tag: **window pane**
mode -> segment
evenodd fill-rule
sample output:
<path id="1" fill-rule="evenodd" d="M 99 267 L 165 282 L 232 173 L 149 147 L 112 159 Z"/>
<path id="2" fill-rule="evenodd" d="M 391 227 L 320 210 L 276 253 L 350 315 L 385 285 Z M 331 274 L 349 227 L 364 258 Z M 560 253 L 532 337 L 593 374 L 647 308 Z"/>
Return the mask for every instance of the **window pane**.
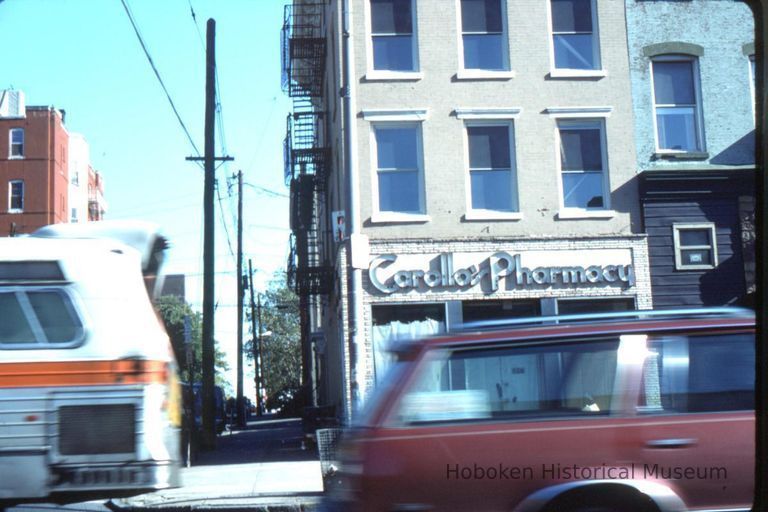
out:
<path id="1" fill-rule="evenodd" d="M 373 34 L 412 34 L 411 0 L 371 0 L 371 16 L 372 30 Z"/>
<path id="2" fill-rule="evenodd" d="M 23 130 L 19 129 L 15 129 L 11 131 L 11 135 L 12 143 L 17 144 L 22 144 L 24 140 L 24 134 Z"/>
<path id="3" fill-rule="evenodd" d="M 554 35 L 555 67 L 559 69 L 583 69 L 588 70 L 596 68 L 593 45 L 594 43 L 594 38 L 592 34 L 573 34 L 569 35 Z"/>
<path id="4" fill-rule="evenodd" d="M 415 169 L 419 167 L 418 162 L 417 142 L 418 132 L 418 127 L 407 127 L 387 128 L 377 127 L 375 129 L 377 150 L 377 161 L 379 169 Z"/>
<path id="5" fill-rule="evenodd" d="M 471 171 L 471 180 L 472 208 L 503 211 L 512 211 L 516 210 L 515 200 L 513 198 L 513 190 L 512 175 L 511 171 Z"/>
<path id="6" fill-rule="evenodd" d="M 15 293 L 11 292 L 0 293 L 0 320 L 0 344 L 35 343 L 36 340 L 24 313 L 19 303 Z"/>
<path id="7" fill-rule="evenodd" d="M 591 0 L 551 0 L 553 32 L 592 32 L 592 25 Z"/>
<path id="8" fill-rule="evenodd" d="M 605 342 L 587 342 L 569 345 L 522 347 L 516 349 L 456 351 L 449 359 L 431 361 L 420 368 L 418 378 L 405 395 L 401 408 L 401 418 L 407 422 L 421 422 L 478 419 L 493 417 L 540 417 L 553 418 L 585 415 L 606 414 L 610 412 L 617 359 L 616 355 L 617 341 L 610 340 Z"/>
<path id="9" fill-rule="evenodd" d="M 461 0 L 462 32 L 478 32 L 482 33 L 493 32 L 502 32 L 503 28 L 501 5 L 501 0 Z"/>
<path id="10" fill-rule="evenodd" d="M 601 132 L 600 128 L 580 129 L 561 127 L 560 132 L 562 170 L 603 170 L 602 160 L 601 137 Z"/>
<path id="11" fill-rule="evenodd" d="M 693 107 L 657 107 L 656 112 L 658 135 L 658 143 L 660 149 L 665 149 L 685 151 L 695 151 L 699 149 L 698 138 L 696 127 L 695 112 Z"/>
<path id="12" fill-rule="evenodd" d="M 712 265 L 711 251 L 707 249 L 696 249 L 694 250 L 681 250 L 682 265 Z"/>
<path id="13" fill-rule="evenodd" d="M 81 326 L 79 321 L 67 306 L 69 300 L 62 294 L 55 292 L 28 292 L 27 296 L 44 331 L 49 343 L 63 343 L 70 342 L 78 338 Z"/>
<path id="14" fill-rule="evenodd" d="M 494 34 L 489 34 L 485 35 L 463 35 L 464 57 L 464 69 L 503 70 L 506 68 L 503 56 L 503 36 Z"/>
<path id="15" fill-rule="evenodd" d="M 650 411 L 705 412 L 748 410 L 754 408 L 755 350 L 755 335 L 745 334 L 723 334 L 707 336 L 675 337 L 658 338 L 649 344 L 649 355 L 646 361 L 643 378 L 643 398 L 640 405 L 651 407 Z"/>
<path id="16" fill-rule="evenodd" d="M 486 126 L 482 127 L 467 127 L 469 146 L 469 156 L 470 168 L 475 169 L 506 168 L 510 168 L 511 164 L 509 142 L 509 128 L 506 126 Z"/>
<path id="17" fill-rule="evenodd" d="M 9 207 L 10 209 L 21 210 L 23 207 L 23 183 L 19 182 L 12 182 L 11 185 L 10 203 Z"/>
<path id="18" fill-rule="evenodd" d="M 604 208 L 603 193 L 603 180 L 602 173 L 591 173 L 563 173 L 563 180 L 564 206 L 570 208 L 580 208 L 585 209 Z"/>
<path id="19" fill-rule="evenodd" d="M 412 47 L 412 36 L 375 36 L 373 39 L 373 46 L 374 70 L 411 71 L 414 69 Z"/>
<path id="20" fill-rule="evenodd" d="M 379 210 L 383 211 L 416 213 L 420 211 L 419 200 L 419 175 L 418 171 L 398 171 L 396 172 L 379 172 L 378 180 L 379 188 Z"/>
<path id="21" fill-rule="evenodd" d="M 665 62 L 657 61 L 653 63 L 653 73 L 655 97 L 656 105 L 691 105 L 696 104 L 693 77 L 692 62 L 688 61 L 678 62 Z"/>
<path id="22" fill-rule="evenodd" d="M 710 229 L 679 229 L 679 238 L 681 246 L 706 246 L 710 245 Z"/>

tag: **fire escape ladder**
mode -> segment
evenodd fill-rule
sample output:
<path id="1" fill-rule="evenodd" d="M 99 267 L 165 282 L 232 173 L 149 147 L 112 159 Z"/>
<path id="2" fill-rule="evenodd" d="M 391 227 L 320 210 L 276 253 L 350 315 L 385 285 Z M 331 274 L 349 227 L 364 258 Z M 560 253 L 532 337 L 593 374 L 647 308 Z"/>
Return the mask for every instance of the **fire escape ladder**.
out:
<path id="1" fill-rule="evenodd" d="M 282 88 L 289 97 L 304 96 L 320 97 L 323 91 L 324 71 L 326 52 L 326 43 L 323 23 L 324 5 L 319 3 L 286 4 L 284 11 L 284 20 L 281 36 Z"/>

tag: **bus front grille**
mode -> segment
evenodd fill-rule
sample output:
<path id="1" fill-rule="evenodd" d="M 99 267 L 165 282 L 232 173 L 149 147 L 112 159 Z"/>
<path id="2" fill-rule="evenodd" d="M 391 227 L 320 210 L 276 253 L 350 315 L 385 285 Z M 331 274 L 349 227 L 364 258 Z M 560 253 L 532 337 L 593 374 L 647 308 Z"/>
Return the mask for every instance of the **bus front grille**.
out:
<path id="1" fill-rule="evenodd" d="M 59 454 L 64 455 L 88 455 L 126 453 L 133 453 L 135 449 L 136 427 L 136 412 L 133 404 L 103 404 L 105 405 L 62 406 L 58 409 L 59 421 Z"/>

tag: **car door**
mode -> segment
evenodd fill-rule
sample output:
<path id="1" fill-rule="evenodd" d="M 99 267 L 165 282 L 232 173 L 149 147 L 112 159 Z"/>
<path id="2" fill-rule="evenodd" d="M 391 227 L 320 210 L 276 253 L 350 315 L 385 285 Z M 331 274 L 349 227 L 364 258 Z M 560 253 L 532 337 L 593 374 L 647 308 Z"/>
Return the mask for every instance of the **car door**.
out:
<path id="1" fill-rule="evenodd" d="M 578 479 L 599 477 L 607 462 L 615 460 L 619 441 L 614 426 L 627 420 L 610 416 L 616 383 L 618 336 L 542 343 L 470 347 L 434 351 L 422 360 L 386 422 L 366 443 L 366 461 L 374 461 L 365 468 L 366 510 L 421 509 L 450 510 L 508 510 L 539 488 Z"/>
<path id="2" fill-rule="evenodd" d="M 638 463 L 638 476 L 666 484 L 679 495 L 689 508 L 750 508 L 753 494 L 754 448 L 755 419 L 754 414 L 755 343 L 754 332 L 721 332 L 683 335 L 658 335 L 650 337 L 635 425 L 628 430 L 626 442 L 633 445 Z"/>

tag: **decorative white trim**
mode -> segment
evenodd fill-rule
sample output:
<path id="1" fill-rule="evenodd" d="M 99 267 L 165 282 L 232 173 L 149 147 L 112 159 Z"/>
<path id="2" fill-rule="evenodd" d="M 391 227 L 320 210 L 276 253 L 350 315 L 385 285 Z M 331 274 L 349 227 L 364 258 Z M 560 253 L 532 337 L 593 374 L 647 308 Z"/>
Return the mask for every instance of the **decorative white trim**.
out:
<path id="1" fill-rule="evenodd" d="M 456 80 L 508 80 L 516 77 L 516 71 L 500 71 L 473 69 L 459 69 L 456 74 Z"/>
<path id="2" fill-rule="evenodd" d="M 503 220 L 505 221 L 510 220 L 516 221 L 523 220 L 523 213 L 519 212 L 504 212 L 488 210 L 469 210 L 464 215 L 464 220 L 469 221 Z"/>
<path id="3" fill-rule="evenodd" d="M 411 72 L 407 71 L 368 70 L 363 78 L 366 81 L 417 81 L 422 80 L 424 76 L 423 73 L 416 71 Z"/>
<path id="4" fill-rule="evenodd" d="M 424 214 L 413 214 L 397 212 L 373 212 L 370 219 L 372 224 L 391 223 L 427 223 L 432 221 L 431 216 Z"/>
<path id="5" fill-rule="evenodd" d="M 608 76 L 608 71 L 603 69 L 593 70 L 565 69 L 560 69 L 554 68 L 550 70 L 549 76 L 552 78 L 602 78 Z"/>
<path id="6" fill-rule="evenodd" d="M 550 117 L 555 118 L 608 118 L 612 112 L 613 107 L 609 106 L 583 106 L 581 107 L 548 107 L 545 111 Z"/>
<path id="7" fill-rule="evenodd" d="M 522 112 L 522 107 L 505 107 L 493 108 L 483 107 L 479 108 L 465 107 L 457 107 L 454 111 L 457 118 L 461 120 L 483 120 L 498 119 L 503 120 L 516 119 Z"/>
<path id="8" fill-rule="evenodd" d="M 385 121 L 402 122 L 420 122 L 426 120 L 428 116 L 428 109 L 393 109 L 389 110 L 381 109 L 370 109 L 361 111 L 363 119 L 370 122 L 381 122 Z"/>
<path id="9" fill-rule="evenodd" d="M 559 210 L 557 215 L 558 219 L 588 219 L 592 218 L 597 219 L 609 219 L 616 216 L 616 211 L 612 210 L 587 210 L 575 208 L 563 208 Z"/>

